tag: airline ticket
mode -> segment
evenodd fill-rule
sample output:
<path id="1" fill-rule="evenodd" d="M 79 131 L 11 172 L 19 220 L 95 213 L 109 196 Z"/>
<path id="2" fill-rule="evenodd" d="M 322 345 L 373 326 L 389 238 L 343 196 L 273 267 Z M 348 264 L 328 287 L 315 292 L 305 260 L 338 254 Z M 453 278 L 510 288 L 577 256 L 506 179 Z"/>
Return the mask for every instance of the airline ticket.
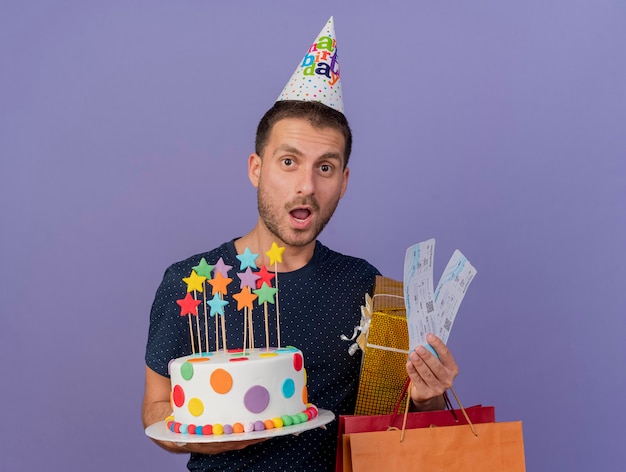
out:
<path id="1" fill-rule="evenodd" d="M 430 348 L 426 341 L 426 334 L 432 333 L 438 336 L 443 342 L 447 344 L 451 329 L 462 301 L 470 284 L 477 272 L 470 262 L 459 250 L 455 250 L 444 271 L 435 290 L 433 290 L 433 270 L 435 239 L 430 239 L 409 247 L 406 252 L 404 264 L 404 290 L 406 311 L 410 345 L 412 349 L 420 345 Z"/>

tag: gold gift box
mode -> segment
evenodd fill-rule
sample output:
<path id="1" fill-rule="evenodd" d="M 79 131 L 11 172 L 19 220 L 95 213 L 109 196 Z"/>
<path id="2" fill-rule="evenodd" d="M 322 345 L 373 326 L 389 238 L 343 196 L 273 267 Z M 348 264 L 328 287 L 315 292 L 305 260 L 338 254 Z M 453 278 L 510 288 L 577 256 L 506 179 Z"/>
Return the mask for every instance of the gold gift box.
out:
<path id="1" fill-rule="evenodd" d="M 409 346 L 408 332 L 402 282 L 378 275 L 375 284 L 374 294 L 372 298 L 366 297 L 366 306 L 362 308 L 363 318 L 361 324 L 361 333 L 357 342 L 363 353 L 361 372 L 355 414 L 362 415 L 390 414 L 398 400 L 407 377 L 406 368 Z M 400 407 L 403 412 L 404 401 Z"/>

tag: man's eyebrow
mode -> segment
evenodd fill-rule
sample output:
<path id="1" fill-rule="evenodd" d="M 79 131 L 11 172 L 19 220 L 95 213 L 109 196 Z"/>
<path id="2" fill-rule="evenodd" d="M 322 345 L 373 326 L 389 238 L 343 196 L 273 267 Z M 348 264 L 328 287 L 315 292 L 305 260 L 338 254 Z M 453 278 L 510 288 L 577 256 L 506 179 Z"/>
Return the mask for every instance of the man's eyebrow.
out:
<path id="1" fill-rule="evenodd" d="M 292 154 L 300 156 L 303 153 L 296 148 L 290 145 L 286 144 L 282 144 L 275 149 L 273 154 L 275 155 L 282 152 L 286 152 Z"/>
<path id="2" fill-rule="evenodd" d="M 288 144 L 284 144 L 277 147 L 274 152 L 274 155 L 278 154 L 282 152 L 286 152 L 297 156 L 301 156 L 302 152 L 296 148 Z M 342 157 L 341 153 L 337 152 L 331 152 L 333 151 L 322 154 L 319 158 L 320 160 L 327 159 L 333 159 L 337 160 L 342 161 Z"/>
<path id="3" fill-rule="evenodd" d="M 341 153 L 335 152 L 329 152 L 320 156 L 320 159 L 335 159 L 341 161 L 342 161 L 342 157 Z"/>

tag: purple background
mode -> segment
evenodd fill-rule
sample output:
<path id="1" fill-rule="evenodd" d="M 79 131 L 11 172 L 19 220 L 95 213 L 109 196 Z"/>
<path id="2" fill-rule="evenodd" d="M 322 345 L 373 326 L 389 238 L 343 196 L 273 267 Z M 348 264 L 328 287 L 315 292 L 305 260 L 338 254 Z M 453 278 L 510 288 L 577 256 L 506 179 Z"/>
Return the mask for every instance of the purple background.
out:
<path id="1" fill-rule="evenodd" d="M 244 173 L 258 119 L 279 94 L 302 55 L 329 16 L 334 14 L 340 50 L 346 111 L 356 136 L 349 191 L 321 240 L 337 250 L 368 258 L 386 275 L 401 279 L 405 248 L 433 236 L 437 239 L 435 279 L 456 247 L 462 250 L 479 270 L 458 316 L 449 344 L 461 367 L 456 390 L 465 404 L 496 404 L 498 420 L 523 420 L 528 471 L 622 471 L 626 455 L 624 446 L 626 226 L 625 202 L 626 108 L 626 3 L 606 0 L 305 2 L 111 1 L 3 1 L 0 12 L 0 195 L 2 222 L 0 253 L 0 324 L 1 386 L 0 469 L 13 471 L 52 470 L 183 470 L 186 458 L 161 451 L 144 436 L 140 418 L 144 371 L 143 355 L 152 296 L 168 264 L 247 232 L 256 220 L 255 194 Z"/>

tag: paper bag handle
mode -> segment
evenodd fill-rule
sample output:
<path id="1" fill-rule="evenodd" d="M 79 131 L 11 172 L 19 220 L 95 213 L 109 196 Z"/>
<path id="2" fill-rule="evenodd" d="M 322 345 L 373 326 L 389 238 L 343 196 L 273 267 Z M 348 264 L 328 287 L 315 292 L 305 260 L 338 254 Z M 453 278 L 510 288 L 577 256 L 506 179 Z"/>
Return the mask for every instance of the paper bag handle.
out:
<path id="1" fill-rule="evenodd" d="M 400 442 L 402 442 L 404 438 L 409 407 L 411 399 L 409 394 L 407 393 L 411 385 L 412 381 L 408 377 L 404 385 L 398 401 L 395 406 L 391 417 L 389 429 L 392 429 L 391 425 L 394 421 L 397 415 L 402 400 L 406 394 L 407 396 L 401 433 Z M 478 438 L 478 434 L 475 427 L 469 418 L 467 413 L 461 403 L 453 388 L 451 386 L 449 389 L 452 393 L 470 428 L 473 434 Z M 445 392 L 444 395 L 446 403 L 453 415 L 455 415 Z"/>

